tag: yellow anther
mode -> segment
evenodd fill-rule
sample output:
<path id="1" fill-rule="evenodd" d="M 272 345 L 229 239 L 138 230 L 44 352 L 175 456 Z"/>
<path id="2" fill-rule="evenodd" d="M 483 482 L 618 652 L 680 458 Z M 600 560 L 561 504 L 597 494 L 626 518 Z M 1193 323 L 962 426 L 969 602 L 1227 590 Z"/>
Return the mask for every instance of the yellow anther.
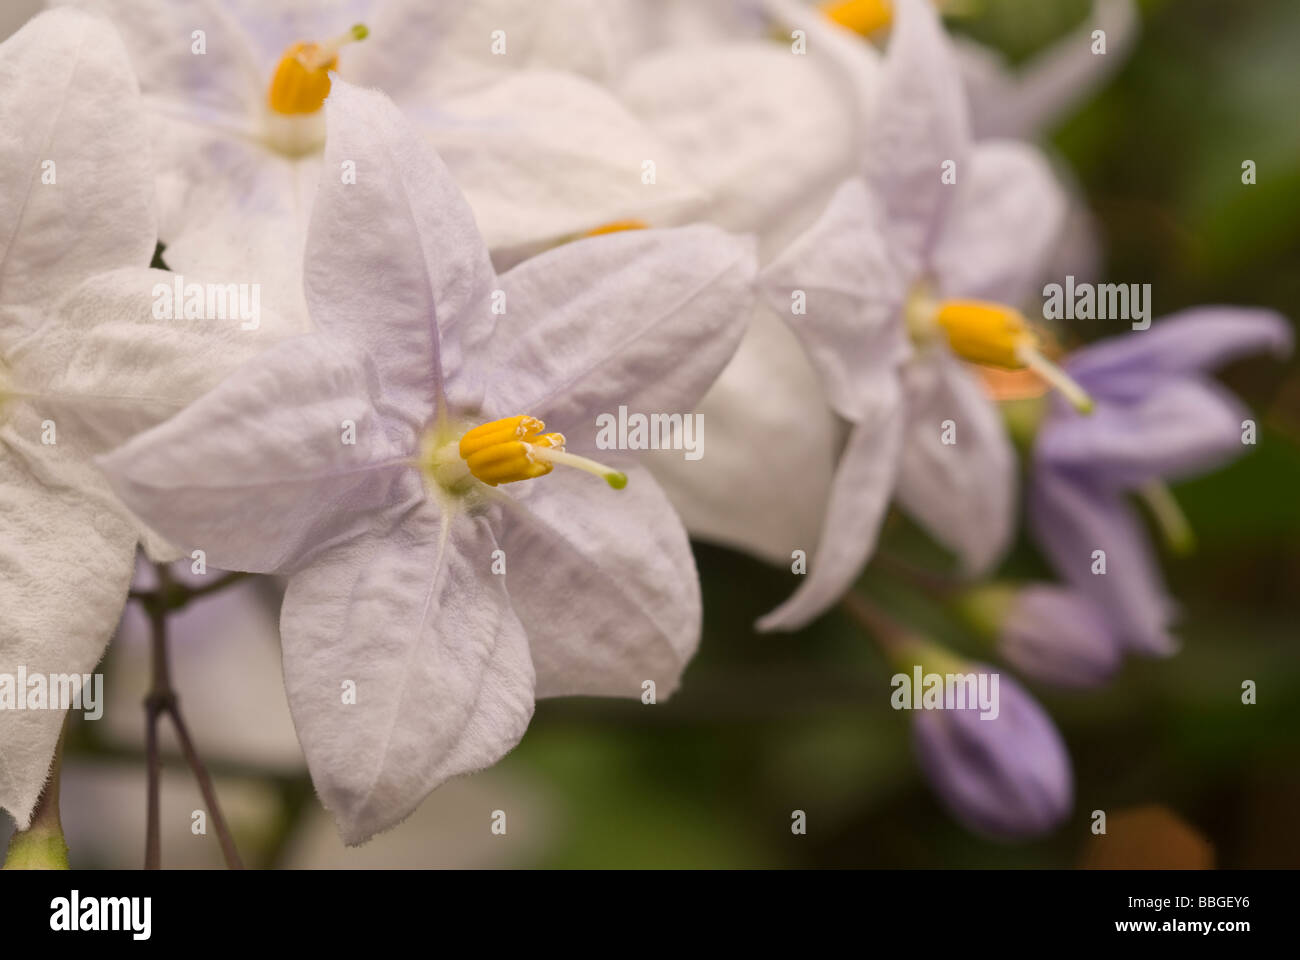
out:
<path id="1" fill-rule="evenodd" d="M 581 235 L 582 238 L 592 237 L 619 232 L 649 229 L 648 224 L 638 219 L 626 219 L 613 221 L 594 228 Z"/>
<path id="2" fill-rule="evenodd" d="M 1055 388 L 1080 412 L 1091 412 L 1093 405 L 1091 398 L 1066 372 L 1047 358 L 1041 350 L 1038 338 L 1024 316 L 1018 311 L 1004 305 L 982 301 L 950 300 L 938 304 L 934 319 L 943 330 L 954 353 L 970 362 L 1007 370 L 1031 370 Z"/>
<path id="3" fill-rule="evenodd" d="M 820 5 L 820 9 L 827 18 L 840 25 L 863 35 L 868 35 L 889 25 L 892 19 L 892 3 L 888 0 L 829 0 Z"/>
<path id="4" fill-rule="evenodd" d="M 936 316 L 937 322 L 943 329 L 954 352 L 968 361 L 1007 369 L 1023 369 L 1026 365 L 1021 351 L 1024 344 L 1036 345 L 1036 339 L 1023 315 L 1018 311 L 1000 304 L 969 300 L 950 300 L 940 303 Z"/>
<path id="5" fill-rule="evenodd" d="M 311 114 L 320 110 L 330 91 L 328 72 L 337 68 L 339 49 L 345 44 L 365 39 L 369 29 L 359 23 L 345 33 L 321 44 L 311 43 L 297 43 L 290 47 L 281 58 L 269 87 L 268 99 L 271 109 L 277 113 L 289 115 Z"/>
<path id="6" fill-rule="evenodd" d="M 565 451 L 565 437 L 559 433 L 543 433 L 546 424 L 533 416 L 520 415 L 486 423 L 467 431 L 459 440 L 458 451 L 474 477 L 492 486 L 540 477 L 551 472 L 555 464 L 571 466 L 601 477 L 618 490 L 626 485 L 626 475 L 594 461 Z"/>

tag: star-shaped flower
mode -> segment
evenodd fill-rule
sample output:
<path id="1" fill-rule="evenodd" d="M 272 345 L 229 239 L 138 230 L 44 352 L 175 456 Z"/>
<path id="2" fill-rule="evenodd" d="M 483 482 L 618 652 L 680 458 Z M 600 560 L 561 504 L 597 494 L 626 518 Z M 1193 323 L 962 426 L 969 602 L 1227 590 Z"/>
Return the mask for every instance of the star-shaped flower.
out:
<path id="1" fill-rule="evenodd" d="M 961 85 L 936 15 L 925 0 L 901 0 L 871 123 L 875 146 L 864 158 L 862 177 L 844 182 L 818 222 L 763 272 L 762 285 L 769 302 L 784 313 L 821 375 L 830 403 L 853 427 L 839 461 L 821 536 L 806 580 L 787 603 L 760 622 L 764 628 L 797 628 L 827 609 L 855 579 L 873 548 L 884 511 L 892 495 L 941 542 L 953 547 L 970 573 L 986 570 L 1002 554 L 1014 526 L 1017 463 L 999 413 L 962 359 L 1008 367 L 1032 365 L 1072 389 L 1042 358 L 1024 318 L 1012 306 L 1027 294 L 1061 223 L 1064 200 L 1043 158 L 1027 145 L 1005 142 L 971 143 Z"/>
<path id="2" fill-rule="evenodd" d="M 242 330 L 239 320 L 154 319 L 154 285 L 171 286 L 171 275 L 147 268 L 157 239 L 144 112 L 120 42 L 109 24 L 78 12 L 58 9 L 36 17 L 0 46 L 0 175 L 7 187 L 0 201 L 0 442 L 0 673 L 11 678 L 90 673 L 98 663 L 125 603 L 141 528 L 112 492 L 91 459 L 171 415 L 266 343 L 265 333 Z M 49 772 L 64 713 L 61 709 L 0 709 L 0 803 L 24 829 Z M 27 703 L 28 689 L 9 691 Z"/>
<path id="3" fill-rule="evenodd" d="M 336 81 L 328 104 L 327 169 L 355 159 L 356 183 L 323 177 L 307 241 L 306 293 L 318 335 L 301 337 L 263 355 L 172 420 L 129 443 L 103 461 L 115 487 L 141 516 L 176 541 L 203 547 L 210 563 L 224 569 L 290 573 L 281 623 L 289 701 L 315 782 L 350 843 L 400 822 L 439 782 L 494 763 L 522 737 L 536 697 L 573 694 L 641 696 L 652 680 L 661 696 L 673 690 L 699 639 L 699 588 L 686 534 L 649 474 L 617 453 L 594 449 L 595 417 L 614 410 L 688 411 L 733 353 L 750 308 L 753 246 L 712 227 L 623 232 L 565 244 L 496 277 L 469 209 L 437 157 L 384 96 Z M 608 467 L 575 451 L 619 461 Z"/>

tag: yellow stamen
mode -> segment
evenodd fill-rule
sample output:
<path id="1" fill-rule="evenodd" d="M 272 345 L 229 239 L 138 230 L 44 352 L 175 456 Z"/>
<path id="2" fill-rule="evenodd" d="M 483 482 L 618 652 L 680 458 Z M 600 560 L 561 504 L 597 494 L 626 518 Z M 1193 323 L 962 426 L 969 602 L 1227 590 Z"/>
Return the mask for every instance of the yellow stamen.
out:
<path id="1" fill-rule="evenodd" d="M 638 219 L 626 219 L 613 221 L 594 228 L 581 235 L 581 238 L 591 237 L 619 232 L 649 229 L 648 224 Z"/>
<path id="2" fill-rule="evenodd" d="M 938 305 L 934 319 L 944 331 L 953 351 L 967 361 L 1008 370 L 1031 370 L 1055 388 L 1080 412 L 1091 412 L 1093 403 L 1086 393 L 1066 372 L 1051 361 L 1043 354 L 1037 337 L 1024 316 L 1018 311 L 1000 304 L 970 300 L 949 300 Z"/>
<path id="3" fill-rule="evenodd" d="M 617 490 L 626 486 L 626 475 L 587 458 L 564 451 L 565 437 L 558 433 L 542 433 L 546 426 L 540 419 L 521 414 L 483 424 L 466 432 L 459 441 L 458 450 L 473 476 L 492 486 L 535 478 L 550 473 L 556 464 L 574 467 L 601 477 Z"/>
<path id="4" fill-rule="evenodd" d="M 268 97 L 271 109 L 277 113 L 289 115 L 311 114 L 320 110 L 330 90 L 328 72 L 337 68 L 339 49 L 346 44 L 362 40 L 368 36 L 368 28 L 358 23 L 345 33 L 323 43 L 297 43 L 290 47 L 281 58 L 271 82 Z"/>
<path id="5" fill-rule="evenodd" d="M 889 25 L 892 19 L 892 3 L 888 0 L 832 0 L 821 4 L 820 8 L 826 17 L 839 25 L 863 35 L 868 35 Z"/>

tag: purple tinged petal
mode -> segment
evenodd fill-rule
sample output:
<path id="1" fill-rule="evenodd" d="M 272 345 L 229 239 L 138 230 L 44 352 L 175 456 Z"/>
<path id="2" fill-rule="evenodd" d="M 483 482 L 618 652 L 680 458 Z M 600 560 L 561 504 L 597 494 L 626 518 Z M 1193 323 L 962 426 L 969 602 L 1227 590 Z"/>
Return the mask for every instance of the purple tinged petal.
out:
<path id="1" fill-rule="evenodd" d="M 998 674 L 998 716 L 982 716 L 978 708 L 921 710 L 914 717 L 914 745 L 922 771 L 953 816 L 971 829 L 1003 840 L 1038 836 L 1055 828 L 1068 816 L 1073 804 L 1073 780 L 1069 756 L 1058 730 L 1041 706 L 1005 672 L 1000 674 L 985 665 L 971 664 L 968 671 Z"/>
<path id="2" fill-rule="evenodd" d="M 967 106 L 954 52 L 950 48 L 935 9 L 928 0 L 899 0 L 870 129 L 872 141 L 864 171 L 869 186 L 884 201 L 891 246 L 910 276 L 920 273 L 937 241 L 944 218 L 955 197 L 956 187 L 942 182 L 944 163 L 954 161 L 960 183 L 971 143 Z"/>
<path id="3" fill-rule="evenodd" d="M 892 378 L 879 381 L 877 399 L 872 411 L 854 428 L 841 455 L 832 486 L 819 543 L 809 557 L 809 572 L 803 576 L 803 582 L 790 598 L 758 622 L 759 630 L 798 630 L 832 607 L 854 582 L 873 551 L 895 482 L 903 431 L 900 390 Z"/>
<path id="4" fill-rule="evenodd" d="M 323 171 L 308 231 L 304 270 L 306 298 L 314 325 L 357 346 L 374 357 L 386 398 L 417 427 L 427 422 L 441 396 L 444 376 L 449 382 L 462 370 L 466 357 L 491 330 L 493 319 L 489 297 L 497 281 L 473 215 L 442 161 L 383 93 L 355 88 L 335 77 L 326 106 L 328 133 Z"/>
<path id="5" fill-rule="evenodd" d="M 902 312 L 906 291 L 899 266 L 894 262 L 885 240 L 881 210 L 860 179 L 843 182 L 817 221 L 760 273 L 760 289 L 768 305 L 792 328 L 819 374 L 831 405 L 845 418 L 856 422 L 868 409 L 877 378 L 892 375 L 911 350 L 904 339 Z M 793 314 L 795 291 L 805 294 L 805 314 Z"/>
<path id="6" fill-rule="evenodd" d="M 1092 414 L 1085 416 L 1064 409 L 1051 419 L 1040 433 L 1035 444 L 1035 459 L 1051 468 L 1086 477 L 1099 488 L 1130 491 L 1156 479 L 1178 479 L 1202 473 L 1241 455 L 1245 449 L 1241 441 L 1241 424 L 1249 412 L 1229 391 L 1212 381 L 1191 377 L 1179 380 L 1156 380 L 1145 394 L 1125 402 L 1100 401 Z"/>
<path id="7" fill-rule="evenodd" d="M 1050 685 L 1071 688 L 1097 687 L 1111 678 L 1122 661 L 1122 646 L 1103 610 L 1082 594 L 1072 589 L 1048 584 L 1030 584 L 1018 590 L 1000 630 L 997 647 L 1003 658 L 1020 672 L 1033 680 Z"/>
<path id="8" fill-rule="evenodd" d="M 1061 577 L 1108 613 L 1125 648 L 1149 655 L 1164 656 L 1176 651 L 1177 643 L 1168 631 L 1175 612 L 1141 523 L 1121 495 L 1097 489 L 1040 463 L 1036 468 L 1028 502 L 1028 522 L 1036 540 Z M 1094 552 L 1105 551 L 1105 573 L 1094 574 Z"/>
<path id="9" fill-rule="evenodd" d="M 1086 388 L 1101 398 L 1130 399 L 1149 392 L 1153 380 L 1205 372 L 1239 358 L 1264 351 L 1286 357 L 1293 348 L 1293 331 L 1284 317 L 1270 310 L 1240 307 L 1199 307 L 1168 316 L 1146 330 L 1109 338 L 1082 349 L 1068 357 L 1067 370 Z"/>

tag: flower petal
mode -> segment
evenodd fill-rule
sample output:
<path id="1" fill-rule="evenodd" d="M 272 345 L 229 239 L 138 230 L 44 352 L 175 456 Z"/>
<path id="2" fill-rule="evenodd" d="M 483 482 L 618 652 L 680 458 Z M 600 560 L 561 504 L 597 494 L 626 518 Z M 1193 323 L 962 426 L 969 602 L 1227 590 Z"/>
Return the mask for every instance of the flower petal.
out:
<path id="1" fill-rule="evenodd" d="M 1034 450 L 1037 460 L 1054 468 L 1088 476 L 1093 483 L 1109 489 L 1133 490 L 1156 478 L 1175 480 L 1202 473 L 1244 454 L 1241 423 L 1250 413 L 1232 394 L 1217 383 L 1197 377 L 1176 380 L 1153 380 L 1147 394 L 1128 403 L 1100 402 L 1090 416 L 1082 416 L 1062 407 L 1039 433 Z"/>
<path id="2" fill-rule="evenodd" d="M 127 598 L 136 541 L 136 528 L 97 472 L 68 447 L 41 444 L 42 417 L 25 404 L 10 412 L 0 430 L 0 598 L 0 673 L 14 677 L 21 667 L 30 675 L 89 674 L 100 660 Z M 0 709 L 0 807 L 12 814 L 19 829 L 25 829 L 47 777 L 65 714 L 59 709 Z M 27 697 L 28 689 L 17 689 L 16 696 Z"/>
<path id="3" fill-rule="evenodd" d="M 901 313 L 905 295 L 904 282 L 881 233 L 881 213 L 861 180 L 844 181 L 817 222 L 760 273 L 760 289 L 773 310 L 788 321 L 822 379 L 830 404 L 847 419 L 857 421 L 874 399 L 875 382 L 882 377 L 894 378 L 896 368 L 908 354 Z M 801 292 L 805 314 L 794 313 Z"/>
<path id="4" fill-rule="evenodd" d="M 894 25 L 871 123 L 871 147 L 864 151 L 864 171 L 868 184 L 883 201 L 894 254 L 913 277 L 921 271 L 939 237 L 942 222 L 957 193 L 953 185 L 942 183 L 945 162 L 955 162 L 960 183 L 971 143 L 966 103 L 954 53 L 948 45 L 938 15 L 929 0 L 897 0 Z"/>
<path id="5" fill-rule="evenodd" d="M 526 412 L 565 432 L 593 424 L 597 413 L 616 411 L 619 404 L 644 413 L 689 411 L 708 389 L 734 353 L 751 313 L 754 258 L 752 242 L 704 225 L 674 229 L 627 231 L 575 241 L 524 262 L 499 278 L 506 295 L 506 310 L 475 366 L 481 371 L 510 370 L 510 376 L 480 374 L 488 384 L 484 409 L 496 417 Z"/>
<path id="6" fill-rule="evenodd" d="M 346 844 L 357 844 L 405 819 L 431 790 L 449 778 L 494 764 L 519 741 L 532 715 L 534 674 L 525 635 L 507 596 L 505 579 L 490 572 L 497 543 L 485 518 L 442 519 L 432 504 L 407 512 L 389 528 L 377 527 L 356 540 L 327 551 L 289 582 L 282 617 L 286 685 L 297 730 L 323 804 L 334 816 Z"/>
<path id="7" fill-rule="evenodd" d="M 147 524 L 181 547 L 205 549 L 210 566 L 254 572 L 289 571 L 307 562 L 316 551 L 359 534 L 381 513 L 424 497 L 418 473 L 411 464 L 416 444 L 414 432 L 404 434 L 378 399 L 373 366 L 354 360 L 321 336 L 305 336 L 283 342 L 239 370 L 194 404 L 99 461 L 120 496 Z M 347 442 L 351 424 L 355 443 Z"/>
<path id="8" fill-rule="evenodd" d="M 1120 496 L 1095 489 L 1052 468 L 1039 465 L 1035 470 L 1028 501 L 1028 522 L 1038 544 L 1061 576 L 1092 601 L 1116 624 L 1116 632 L 1128 649 L 1156 657 L 1174 653 L 1178 643 L 1168 630 L 1175 613 L 1144 531 L 1130 507 Z M 1094 551 L 1104 551 L 1105 573 L 1094 574 Z"/>
<path id="9" fill-rule="evenodd" d="M 878 534 L 895 482 L 903 432 L 900 390 L 896 381 L 883 379 L 878 386 L 877 403 L 852 430 L 837 468 L 818 545 L 810 557 L 810 572 L 789 600 L 757 622 L 760 630 L 798 630 L 829 609 L 856 580 L 875 547 Z"/>
<path id="10" fill-rule="evenodd" d="M 6 185 L 0 203 L 0 306 L 30 305 L 54 298 L 89 274 L 122 266 L 147 267 L 157 236 L 145 118 L 136 84 L 118 36 L 105 21 L 76 11 L 59 9 L 41 13 L 0 46 L 0 131 L 0 176 Z"/>
<path id="11" fill-rule="evenodd" d="M 506 581 L 513 604 L 528 633 L 537 675 L 537 696 L 641 696 L 643 681 L 652 680 L 660 697 L 672 693 L 698 644 L 701 627 L 700 593 L 695 565 L 686 533 L 662 491 L 644 468 L 629 467 L 627 488 L 615 492 L 586 475 L 558 469 L 540 482 L 535 494 L 506 513 L 502 543 L 509 566 Z"/>
<path id="12" fill-rule="evenodd" d="M 1119 667 L 1122 657 L 1122 647 L 1103 610 L 1081 593 L 1072 589 L 1044 583 L 1034 583 L 1019 589 L 998 635 L 998 652 L 1021 673 L 1038 682 L 1069 688 L 1082 688 L 1098 686 L 1108 681 Z"/>
<path id="13" fill-rule="evenodd" d="M 823 398 L 822 385 L 787 324 L 760 305 L 734 357 L 696 408 L 707 428 L 701 458 L 687 461 L 679 450 L 646 454 L 644 462 L 664 489 L 693 538 L 743 550 L 784 568 L 797 548 L 805 550 L 818 539 L 840 442 L 841 424 Z"/>
<path id="14" fill-rule="evenodd" d="M 578 77 L 543 70 L 507 74 L 490 84 L 439 102 L 435 116 L 428 116 L 415 104 L 411 108 L 466 196 L 487 243 L 509 261 L 538 244 L 552 243 L 621 219 L 638 218 L 658 225 L 677 222 L 687 207 L 704 199 L 666 143 L 606 90 Z M 654 184 L 643 183 L 643 163 L 650 159 L 656 164 Z"/>
<path id="15" fill-rule="evenodd" d="M 329 132 L 321 181 L 310 224 L 304 268 L 308 307 L 316 327 L 360 346 L 375 360 L 384 395 L 417 427 L 427 422 L 440 396 L 443 376 L 453 375 L 480 334 L 491 329 L 489 295 L 496 279 L 473 215 L 442 162 L 384 94 L 354 87 L 336 78 L 326 106 Z M 355 170 L 355 182 L 349 182 L 348 170 Z"/>
<path id="16" fill-rule="evenodd" d="M 972 150 L 964 169 L 958 172 L 956 196 L 934 250 L 933 267 L 943 295 L 987 300 L 1017 305 L 1036 289 L 1065 224 L 1068 202 L 1064 192 L 1043 155 L 1035 147 L 1009 141 L 982 141 Z"/>
<path id="17" fill-rule="evenodd" d="M 967 573 L 974 575 L 986 572 L 1002 557 L 1014 532 L 1018 486 L 1018 461 L 999 412 L 970 371 L 944 350 L 937 350 L 928 361 L 919 359 L 905 368 L 903 378 L 908 420 L 899 473 L 898 500 L 938 540 L 956 550 Z M 944 443 L 947 420 L 955 425 L 955 443 Z"/>
<path id="18" fill-rule="evenodd" d="M 1244 356 L 1266 351 L 1278 356 L 1289 355 L 1293 346 L 1293 331 L 1284 317 L 1270 310 L 1239 307 L 1203 307 L 1181 311 L 1136 334 L 1108 338 L 1071 354 L 1066 369 L 1087 388 L 1110 399 L 1130 399 L 1145 395 L 1154 379 L 1205 371 Z"/>

